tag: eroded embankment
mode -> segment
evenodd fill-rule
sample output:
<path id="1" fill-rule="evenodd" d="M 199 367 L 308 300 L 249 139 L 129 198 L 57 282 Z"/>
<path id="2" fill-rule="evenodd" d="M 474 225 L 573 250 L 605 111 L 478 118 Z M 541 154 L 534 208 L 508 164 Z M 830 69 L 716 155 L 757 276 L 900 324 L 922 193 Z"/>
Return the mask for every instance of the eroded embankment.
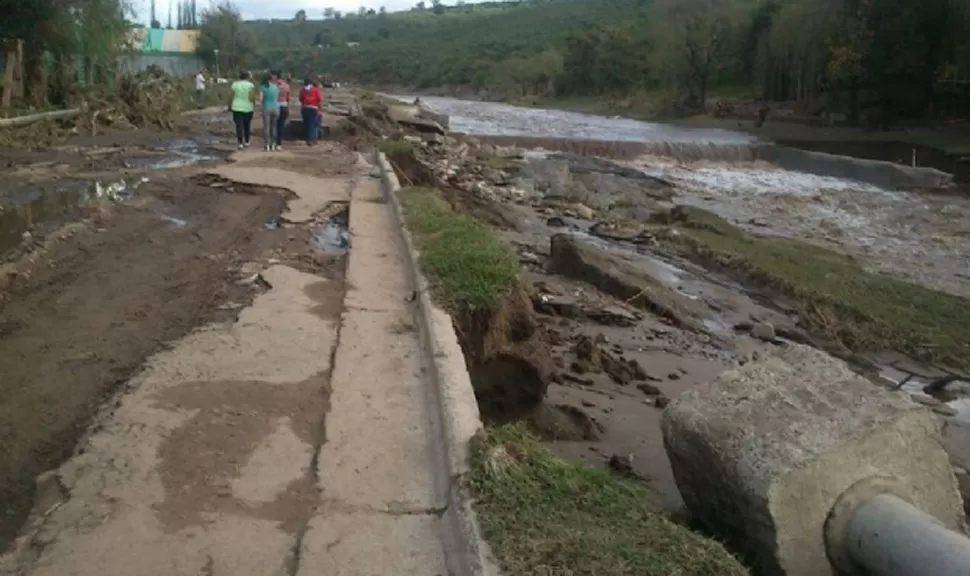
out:
<path id="1" fill-rule="evenodd" d="M 530 295 L 531 287 L 521 281 L 514 255 L 492 236 L 491 232 L 472 216 L 458 212 L 434 186 L 438 184 L 414 156 L 409 146 L 386 146 L 389 159 L 402 180 L 418 184 L 401 190 L 400 197 L 409 227 L 422 254 L 422 266 L 432 280 L 436 299 L 444 304 L 453 317 L 482 414 L 487 422 L 507 422 L 528 414 L 542 401 L 552 371 L 542 333 L 538 329 Z"/>
<path id="2" fill-rule="evenodd" d="M 420 253 L 421 268 L 429 279 L 434 297 L 451 312 L 465 356 L 475 393 L 489 430 L 475 442 L 471 482 L 481 525 L 507 574 L 529 574 L 541 569 L 580 574 L 611 573 L 648 574 L 742 574 L 746 571 L 718 545 L 677 525 L 651 508 L 649 489 L 631 478 L 630 468 L 616 473 L 565 463 L 538 444 L 533 434 L 590 427 L 594 438 L 598 433 L 596 425 L 581 411 L 547 404 L 548 389 L 557 381 L 563 359 L 556 367 L 555 349 L 564 343 L 535 310 L 546 302 L 521 268 L 508 244 L 477 215 L 491 214 L 499 225 L 506 216 L 488 200 L 466 193 L 415 155 L 414 140 L 401 140 L 383 145 L 403 182 L 423 185 L 405 187 L 399 193 L 407 224 Z M 611 374 L 632 374 L 624 383 L 647 376 L 611 351 L 604 357 L 592 341 L 590 351 L 599 371 L 612 360 Z M 498 157 L 479 156 L 492 170 L 503 164 Z"/>
<path id="3" fill-rule="evenodd" d="M 792 341 L 808 343 L 851 360 L 879 385 L 901 386 L 948 421 L 947 444 L 958 473 L 966 469 L 970 456 L 961 446 L 967 413 L 964 404 L 966 340 L 956 327 L 966 323 L 965 265 L 958 255 L 966 239 L 958 227 L 964 207 L 959 199 L 933 193 L 904 193 L 843 179 L 782 170 L 749 156 L 734 157 L 751 148 L 673 144 L 654 145 L 657 155 L 619 162 L 592 157 L 599 152 L 629 155 L 644 148 L 624 142 L 604 151 L 597 143 L 542 140 L 545 153 L 506 146 L 518 140 L 462 137 L 440 144 L 409 140 L 450 203 L 494 226 L 493 233 L 514 246 L 532 290 L 536 320 L 549 345 L 555 371 L 537 413 L 545 415 L 538 426 L 560 454 L 650 478 L 663 504 L 676 508 L 680 502 L 659 437 L 659 411 L 671 396 Z M 555 142 L 565 153 L 549 153 Z M 694 212 L 679 203 L 708 209 Z"/>

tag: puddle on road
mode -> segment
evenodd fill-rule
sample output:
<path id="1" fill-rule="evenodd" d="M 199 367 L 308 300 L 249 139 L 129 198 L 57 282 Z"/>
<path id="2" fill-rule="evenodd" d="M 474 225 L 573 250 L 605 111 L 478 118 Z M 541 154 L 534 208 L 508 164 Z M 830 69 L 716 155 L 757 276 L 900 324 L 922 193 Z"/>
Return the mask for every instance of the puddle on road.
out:
<path id="1" fill-rule="evenodd" d="M 348 213 L 349 212 L 345 211 L 334 215 L 313 227 L 311 243 L 316 250 L 330 254 L 346 254 L 349 248 Z"/>
<path id="2" fill-rule="evenodd" d="M 142 178 L 130 184 L 124 180 L 109 182 L 97 181 L 93 183 L 80 181 L 63 184 L 55 188 L 34 188 L 18 193 L 11 204 L 0 206 L 0 254 L 17 247 L 27 237 L 27 233 L 43 233 L 70 216 L 73 212 L 87 204 L 100 200 L 107 200 L 113 202 L 123 202 L 131 199 L 138 187 L 148 182 L 149 178 Z M 164 219 L 171 218 L 163 215 Z"/>
<path id="3" fill-rule="evenodd" d="M 24 239 L 26 233 L 42 225 L 65 216 L 92 198 L 92 191 L 85 183 L 76 183 L 49 190 L 32 190 L 27 193 L 27 198 L 15 204 L 0 207 L 0 252 L 4 252 L 18 246 Z"/>
<path id="4" fill-rule="evenodd" d="M 141 169 L 164 170 L 188 166 L 201 162 L 218 160 L 215 156 L 200 152 L 200 145 L 210 145 L 216 142 L 215 138 L 205 137 L 197 137 L 193 139 L 181 139 L 173 141 L 158 150 L 164 154 L 160 157 L 137 158 L 126 160 L 125 164 L 127 168 Z"/>

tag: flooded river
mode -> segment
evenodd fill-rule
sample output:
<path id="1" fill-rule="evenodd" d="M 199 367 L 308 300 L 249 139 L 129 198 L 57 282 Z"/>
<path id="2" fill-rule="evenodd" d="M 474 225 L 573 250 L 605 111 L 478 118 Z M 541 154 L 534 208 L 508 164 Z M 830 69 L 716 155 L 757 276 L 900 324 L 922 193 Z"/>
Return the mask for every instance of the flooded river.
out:
<path id="1" fill-rule="evenodd" d="M 749 134 L 719 129 L 697 129 L 625 119 L 437 97 L 421 97 L 422 103 L 433 111 L 449 115 L 451 130 L 482 137 L 498 136 L 663 144 L 664 154 L 642 156 L 624 164 L 677 184 L 676 202 L 706 208 L 756 234 L 785 236 L 805 240 L 855 255 L 870 268 L 960 296 L 970 297 L 970 238 L 963 223 L 970 214 L 970 199 L 950 195 L 909 193 L 837 177 L 789 171 L 736 154 L 755 141 Z M 400 96 L 402 100 L 413 102 L 414 96 Z"/>
<path id="2" fill-rule="evenodd" d="M 970 214 L 970 199 L 959 196 L 898 190 L 833 175 L 787 170 L 757 159 L 750 135 L 730 131 L 694 129 L 623 119 L 422 96 L 422 103 L 436 112 L 449 115 L 450 130 L 475 136 L 489 145 L 527 147 L 526 166 L 514 184 L 526 194 L 551 194 L 583 203 L 595 213 L 622 205 L 628 214 L 646 214 L 660 205 L 688 204 L 712 211 L 755 235 L 789 237 L 850 254 L 872 270 L 970 298 L 970 236 L 964 223 Z M 606 250 L 636 264 L 637 269 L 692 301 L 706 303 L 709 309 L 702 320 L 710 342 L 644 317 L 634 329 L 557 319 L 548 326 L 564 344 L 556 349 L 566 368 L 575 364 L 568 348 L 579 338 L 599 339 L 648 368 L 655 386 L 672 397 L 692 385 L 709 380 L 743 356 L 758 355 L 763 344 L 732 329 L 748 318 L 770 318 L 777 313 L 748 298 L 744 289 L 687 262 L 659 262 L 653 256 L 613 245 Z M 629 456 L 635 471 L 651 479 L 665 506 L 676 507 L 680 501 L 659 440 L 659 412 L 649 400 L 601 375 L 584 374 L 550 387 L 546 402 L 571 414 L 582 412 L 600 429 L 597 440 L 555 442 L 555 450 L 572 459 L 602 463 Z M 551 235 L 573 228 L 580 234 L 596 222 L 595 215 L 582 221 L 525 206 L 522 230 L 505 233 L 510 244 L 526 251 L 523 262 L 536 262 L 549 248 Z M 885 383 L 911 394 L 917 402 L 937 402 L 921 392 L 924 385 L 946 373 L 920 364 L 905 356 L 888 352 L 873 358 Z M 958 380 L 941 410 L 948 414 L 947 446 L 959 466 L 970 466 L 970 452 L 965 448 L 970 432 L 970 385 Z M 573 282 L 533 264 L 529 280 L 549 291 L 550 301 L 578 301 L 584 306 L 608 307 L 617 304 L 581 282 Z M 639 184 L 629 186 L 610 176 L 595 175 L 596 166 L 574 171 L 575 156 L 561 156 L 560 151 L 612 157 L 615 169 L 603 169 L 612 173 L 638 173 L 672 185 L 670 200 L 650 199 Z M 572 187 L 575 174 L 583 174 L 588 184 L 581 193 Z M 719 338 L 733 342 L 726 351 L 711 343 Z M 585 235 L 584 242 L 602 248 L 601 243 Z M 546 220 L 560 222 L 552 229 Z"/>
<path id="3" fill-rule="evenodd" d="M 710 142 L 720 144 L 744 144 L 753 142 L 754 138 L 747 134 L 719 129 L 684 128 L 666 124 L 652 123 L 616 117 L 610 118 L 560 110 L 529 108 L 486 102 L 476 102 L 440 97 L 421 97 L 421 102 L 432 110 L 449 116 L 451 130 L 474 135 L 542 137 L 633 142 L 668 142 L 687 143 Z M 414 101 L 414 96 L 399 96 L 402 101 Z"/>

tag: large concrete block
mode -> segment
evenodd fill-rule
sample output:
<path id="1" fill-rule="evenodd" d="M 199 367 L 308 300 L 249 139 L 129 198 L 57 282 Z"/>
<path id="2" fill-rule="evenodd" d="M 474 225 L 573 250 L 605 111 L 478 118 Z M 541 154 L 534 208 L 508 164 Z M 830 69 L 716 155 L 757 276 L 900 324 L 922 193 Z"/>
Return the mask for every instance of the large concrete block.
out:
<path id="1" fill-rule="evenodd" d="M 957 484 L 941 442 L 940 425 L 930 411 L 853 373 L 845 363 L 810 347 L 794 345 L 772 357 L 726 372 L 715 380 L 684 393 L 666 409 L 662 422 L 664 441 L 678 486 L 693 517 L 745 556 L 763 575 L 820 576 L 835 574 L 826 555 L 825 523 L 838 498 L 851 487 L 872 484 L 897 495 L 954 530 L 964 530 L 962 507 Z"/>

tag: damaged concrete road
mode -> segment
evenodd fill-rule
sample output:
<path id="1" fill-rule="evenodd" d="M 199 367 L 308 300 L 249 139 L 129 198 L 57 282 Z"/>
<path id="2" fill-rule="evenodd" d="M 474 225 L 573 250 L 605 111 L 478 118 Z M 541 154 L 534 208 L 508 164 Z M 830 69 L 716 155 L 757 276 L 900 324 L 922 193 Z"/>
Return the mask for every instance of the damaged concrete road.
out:
<path id="1" fill-rule="evenodd" d="M 412 289 L 393 215 L 370 165 L 330 142 L 327 150 L 308 149 L 268 155 L 244 151 L 209 177 L 195 179 L 199 196 L 255 198 L 249 190 L 281 189 L 289 202 L 277 225 L 247 224 L 273 235 L 238 264 L 234 286 L 246 287 L 253 301 L 216 306 L 233 312 L 204 324 L 148 358 L 111 407 L 100 415 L 69 461 L 43 477 L 31 520 L 0 564 L 0 574 L 99 576 L 164 575 L 447 574 L 439 517 L 446 506 L 439 472 L 433 397 L 409 297 Z M 337 205 L 349 206 L 350 253 L 344 266 L 326 264 L 329 256 L 304 249 L 321 217 Z M 318 175 L 320 163 L 330 163 L 326 176 Z"/>

